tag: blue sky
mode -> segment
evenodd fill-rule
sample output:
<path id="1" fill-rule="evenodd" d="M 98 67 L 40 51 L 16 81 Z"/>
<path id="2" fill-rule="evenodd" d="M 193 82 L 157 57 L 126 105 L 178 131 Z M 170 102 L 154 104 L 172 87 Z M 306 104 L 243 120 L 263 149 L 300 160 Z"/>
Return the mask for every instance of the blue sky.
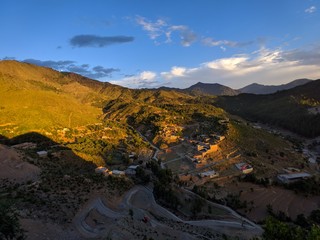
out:
<path id="1" fill-rule="evenodd" d="M 13 59 L 50 67 L 60 71 L 72 71 L 88 77 L 132 88 L 150 88 L 162 86 L 185 88 L 198 82 L 219 83 L 235 88 L 239 88 L 254 82 L 265 84 L 281 84 L 300 78 L 320 79 L 320 0 L 166 0 L 48 0 L 0 0 L 0 7 L 0 59 Z"/>

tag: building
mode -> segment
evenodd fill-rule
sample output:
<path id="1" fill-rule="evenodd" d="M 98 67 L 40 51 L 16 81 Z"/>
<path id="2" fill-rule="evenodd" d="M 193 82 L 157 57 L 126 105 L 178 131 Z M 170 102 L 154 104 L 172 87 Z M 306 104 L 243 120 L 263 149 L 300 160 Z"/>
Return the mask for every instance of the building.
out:
<path id="1" fill-rule="evenodd" d="M 135 175 L 136 173 L 136 171 L 139 166 L 140 165 L 133 165 L 129 166 L 125 171 L 125 174 L 128 175 Z"/>
<path id="2" fill-rule="evenodd" d="M 113 170 L 109 173 L 112 174 L 114 176 L 125 176 L 125 171 L 115 170 Z"/>
<path id="3" fill-rule="evenodd" d="M 238 163 L 234 165 L 236 166 L 236 168 L 242 172 L 242 173 L 247 174 L 252 172 L 253 170 L 253 168 L 250 164 L 246 163 Z"/>
<path id="4" fill-rule="evenodd" d="M 48 155 L 47 151 L 38 151 L 37 154 L 39 157 L 44 158 L 48 156 Z"/>
<path id="5" fill-rule="evenodd" d="M 214 178 L 219 176 L 219 173 L 218 173 L 213 170 L 211 171 L 203 172 L 199 173 L 200 178 L 201 177 L 205 177 Z"/>
<path id="6" fill-rule="evenodd" d="M 299 172 L 301 173 L 282 174 L 279 174 L 277 177 L 277 178 L 281 183 L 288 184 L 297 181 L 309 178 L 312 176 L 311 174 L 303 172 Z"/>
<path id="7" fill-rule="evenodd" d="M 105 172 L 109 170 L 105 167 L 100 166 L 95 169 L 95 173 L 99 173 L 103 174 Z"/>

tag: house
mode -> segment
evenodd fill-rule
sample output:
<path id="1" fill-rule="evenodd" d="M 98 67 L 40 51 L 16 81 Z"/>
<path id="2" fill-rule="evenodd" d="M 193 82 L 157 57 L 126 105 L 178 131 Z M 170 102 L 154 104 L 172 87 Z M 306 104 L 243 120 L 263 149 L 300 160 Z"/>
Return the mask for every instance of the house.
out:
<path id="1" fill-rule="evenodd" d="M 214 178 L 219 176 L 219 173 L 215 172 L 217 171 L 211 170 L 213 171 L 208 171 L 199 173 L 200 178 L 201 177 L 205 177 Z"/>
<path id="2" fill-rule="evenodd" d="M 209 149 L 207 152 L 208 153 L 214 152 L 218 151 L 218 145 L 216 144 L 210 144 Z"/>
<path id="3" fill-rule="evenodd" d="M 114 176 L 120 176 L 118 177 L 122 176 L 125 176 L 125 171 L 116 170 L 112 170 L 110 173 L 111 174 Z"/>
<path id="4" fill-rule="evenodd" d="M 48 152 L 46 151 L 38 151 L 37 154 L 39 157 L 44 158 L 48 156 Z"/>
<path id="5" fill-rule="evenodd" d="M 225 138 L 225 136 L 223 136 L 214 134 L 210 136 L 215 137 L 213 138 L 220 142 L 221 140 L 222 142 Z"/>
<path id="6" fill-rule="evenodd" d="M 141 166 L 138 165 L 133 165 L 129 166 L 125 171 L 125 174 L 128 175 L 135 175 L 136 173 L 137 168 Z"/>
<path id="7" fill-rule="evenodd" d="M 252 172 L 253 170 L 253 168 L 250 164 L 246 163 L 238 163 L 234 165 L 236 166 L 236 168 L 242 172 L 242 173 L 247 174 Z"/>
<path id="8" fill-rule="evenodd" d="M 100 166 L 95 169 L 95 173 L 99 173 L 104 174 L 105 171 L 107 171 L 109 170 L 105 167 Z"/>
<path id="9" fill-rule="evenodd" d="M 281 183 L 288 184 L 297 181 L 309 178 L 312 176 L 311 174 L 303 172 L 299 172 L 301 173 L 282 174 L 279 174 L 277 177 L 277 178 Z"/>

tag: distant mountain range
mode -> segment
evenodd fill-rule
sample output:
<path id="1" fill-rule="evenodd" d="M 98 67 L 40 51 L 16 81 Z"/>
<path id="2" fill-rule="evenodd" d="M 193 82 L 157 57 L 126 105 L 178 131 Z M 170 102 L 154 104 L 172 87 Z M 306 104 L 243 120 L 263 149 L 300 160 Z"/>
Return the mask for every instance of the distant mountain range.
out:
<path id="1" fill-rule="evenodd" d="M 260 95 L 245 93 L 234 96 L 220 96 L 215 104 L 228 112 L 242 117 L 251 121 L 257 121 L 272 125 L 276 125 L 307 137 L 315 137 L 320 135 L 320 114 L 316 114 L 320 109 L 320 80 L 312 80 L 303 85 L 294 87 L 290 89 L 281 91 L 271 94 L 260 94 Z M 309 110 L 315 109 L 314 114 Z"/>
<path id="2" fill-rule="evenodd" d="M 305 79 L 298 79 L 296 80 L 295 80 L 286 84 L 278 85 L 263 85 L 255 83 L 249 85 L 240 89 L 238 89 L 239 92 L 244 93 L 263 94 L 268 94 L 275 93 L 275 92 L 289 89 L 293 88 L 297 86 L 303 85 L 313 80 Z"/>
<path id="3" fill-rule="evenodd" d="M 286 84 L 278 85 L 265 85 L 254 83 L 240 89 L 233 89 L 229 87 L 216 83 L 205 83 L 199 82 L 193 85 L 188 88 L 183 89 L 175 88 L 164 87 L 158 88 L 164 90 L 172 90 L 181 92 L 193 95 L 204 95 L 227 96 L 234 96 L 242 93 L 263 94 L 271 94 L 276 92 L 293 88 L 297 86 L 301 86 L 313 80 L 307 79 L 298 79 L 293 81 Z"/>

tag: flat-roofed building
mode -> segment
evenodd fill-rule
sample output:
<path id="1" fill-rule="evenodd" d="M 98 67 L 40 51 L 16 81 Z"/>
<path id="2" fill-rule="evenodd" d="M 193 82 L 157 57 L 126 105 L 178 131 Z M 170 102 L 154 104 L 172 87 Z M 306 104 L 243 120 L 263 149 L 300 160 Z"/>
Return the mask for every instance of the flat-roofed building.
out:
<path id="1" fill-rule="evenodd" d="M 303 172 L 299 173 L 285 174 L 279 174 L 277 177 L 277 179 L 281 182 L 286 184 L 301 180 L 309 178 L 312 176 L 311 174 Z"/>

